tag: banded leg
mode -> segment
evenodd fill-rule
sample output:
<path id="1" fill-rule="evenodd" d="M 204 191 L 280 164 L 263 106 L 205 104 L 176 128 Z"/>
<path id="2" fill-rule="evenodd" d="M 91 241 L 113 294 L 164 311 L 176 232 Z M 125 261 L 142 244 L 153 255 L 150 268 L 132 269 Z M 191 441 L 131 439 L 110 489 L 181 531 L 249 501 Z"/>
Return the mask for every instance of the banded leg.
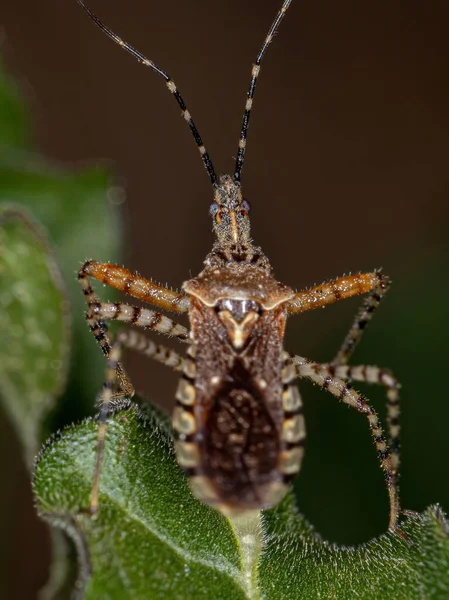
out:
<path id="1" fill-rule="evenodd" d="M 101 468 L 107 429 L 107 421 L 109 414 L 110 403 L 114 395 L 113 390 L 117 376 L 121 351 L 121 344 L 117 341 L 109 349 L 105 381 L 99 401 L 101 406 L 99 418 L 99 423 L 97 437 L 97 441 L 96 458 L 92 485 L 90 499 L 90 514 L 93 515 L 97 514 L 99 503 L 99 489 Z"/>
<path id="2" fill-rule="evenodd" d="M 90 329 L 105 355 L 109 356 L 111 345 L 111 340 L 105 320 L 112 319 L 133 322 L 140 326 L 178 337 L 180 339 L 187 339 L 187 330 L 180 325 L 175 326 L 171 320 L 164 316 L 149 310 L 132 307 L 122 304 L 101 303 L 91 286 L 89 280 L 89 276 L 145 301 L 157 304 L 166 309 L 184 313 L 188 304 L 188 298 L 184 295 L 151 282 L 128 270 L 114 265 L 99 263 L 95 261 L 86 261 L 79 272 L 78 277 L 82 290 L 88 305 L 86 319 Z M 132 385 L 122 366 L 118 363 L 117 372 L 122 388 L 127 395 L 132 396 L 134 392 Z M 102 314 L 102 306 L 105 310 L 105 315 Z M 145 318 L 150 321 L 145 324 Z"/>
<path id="3" fill-rule="evenodd" d="M 115 395 L 113 391 L 118 375 L 118 369 L 122 346 L 134 350 L 178 371 L 185 371 L 185 359 L 176 352 L 161 345 L 156 344 L 139 332 L 122 330 L 118 335 L 117 340 L 111 346 L 108 357 L 105 381 L 99 400 L 101 406 L 99 420 L 96 459 L 90 501 L 90 513 L 94 514 L 98 511 L 99 499 L 99 487 L 102 461 L 107 429 L 107 421 L 111 405 L 111 401 Z"/>
<path id="4" fill-rule="evenodd" d="M 389 530 L 396 530 L 399 511 L 400 509 L 397 479 L 390 454 L 377 414 L 364 397 L 350 387 L 341 379 L 333 375 L 328 365 L 311 362 L 301 356 L 290 356 L 290 362 L 287 366 L 287 370 L 294 373 L 299 377 L 308 379 L 327 390 L 340 400 L 366 415 L 374 442 L 384 471 L 390 502 L 390 509 Z"/>
<path id="5" fill-rule="evenodd" d="M 144 329 L 158 332 L 166 335 L 170 337 L 175 337 L 182 341 L 189 341 L 189 333 L 188 329 L 162 314 L 149 309 L 122 303 L 105 303 L 101 302 L 90 304 L 88 314 L 91 312 L 93 316 L 97 321 L 110 320 L 115 320 L 135 325 Z"/>
<path id="6" fill-rule="evenodd" d="M 157 344 L 140 332 L 133 330 L 121 330 L 117 336 L 117 341 L 128 349 L 134 350 L 164 365 L 172 368 L 176 371 L 183 371 L 186 360 L 173 350 L 162 345 Z"/>
<path id="7" fill-rule="evenodd" d="M 390 286 L 390 282 L 388 278 L 379 274 L 378 283 L 363 302 L 347 335 L 337 355 L 328 367 L 333 371 L 334 375 L 342 379 L 383 385 L 387 390 L 387 411 L 388 443 L 391 450 L 391 457 L 396 479 L 398 479 L 400 460 L 400 412 L 399 393 L 400 385 L 396 378 L 386 369 L 381 369 L 375 366 L 354 366 L 348 367 L 347 363 L 362 335 L 375 310 Z"/>
<path id="8" fill-rule="evenodd" d="M 367 324 L 371 319 L 374 312 L 383 297 L 390 287 L 390 283 L 389 279 L 378 272 L 374 272 L 377 276 L 377 283 L 362 304 L 357 313 L 354 322 L 349 331 L 340 349 L 332 362 L 336 365 L 341 365 L 346 364 L 360 339 Z"/>
<path id="9" fill-rule="evenodd" d="M 332 363 L 321 365 L 328 369 L 331 375 L 347 381 L 355 381 L 382 385 L 387 389 L 387 415 L 388 437 L 388 444 L 391 451 L 391 461 L 396 479 L 398 479 L 400 462 L 400 425 L 399 420 L 400 414 L 399 393 L 400 385 L 396 378 L 386 369 L 383 369 L 376 366 L 350 365 L 337 365 Z"/>
<path id="10" fill-rule="evenodd" d="M 282 438 L 287 447 L 281 452 L 279 464 L 279 468 L 284 477 L 284 483 L 289 483 L 294 476 L 299 472 L 304 454 L 304 449 L 306 438 L 306 432 L 302 399 L 297 386 L 291 384 L 296 378 L 296 373 L 290 369 L 287 360 L 284 361 L 284 366 L 282 374 L 283 387 L 282 398 L 282 403 L 284 414 L 284 418 L 282 428 Z"/>
<path id="11" fill-rule="evenodd" d="M 88 305 L 88 309 L 85 315 L 86 321 L 90 330 L 100 347 L 106 357 L 110 354 L 112 342 L 106 323 L 94 312 L 93 307 L 101 304 L 99 297 L 96 294 L 90 284 L 86 272 L 86 262 L 79 272 L 78 279 L 83 293 Z M 130 380 L 121 364 L 117 363 L 117 376 L 120 382 L 120 385 L 125 394 L 131 398 L 134 394 L 134 389 Z"/>

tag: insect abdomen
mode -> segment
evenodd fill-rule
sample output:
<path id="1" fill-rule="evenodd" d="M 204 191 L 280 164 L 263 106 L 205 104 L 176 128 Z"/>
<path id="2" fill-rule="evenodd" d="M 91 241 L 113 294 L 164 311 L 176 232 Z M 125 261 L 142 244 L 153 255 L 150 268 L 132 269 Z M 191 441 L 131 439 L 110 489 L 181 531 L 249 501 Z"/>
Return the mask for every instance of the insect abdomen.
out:
<path id="1" fill-rule="evenodd" d="M 212 482 L 219 498 L 225 500 L 227 505 L 238 510 L 260 508 L 271 504 L 272 485 L 281 483 L 277 468 L 280 444 L 277 428 L 256 389 L 250 386 L 235 385 L 231 382 L 221 388 L 214 399 L 207 418 L 203 445 L 204 453 L 202 468 L 205 476 Z"/>
<path id="2" fill-rule="evenodd" d="M 194 495 L 206 503 L 213 505 L 228 513 L 256 510 L 272 506 L 284 495 L 289 481 L 299 470 L 302 456 L 304 436 L 304 425 L 299 396 L 295 387 L 286 386 L 282 396 L 282 419 L 277 420 L 268 409 L 262 391 L 247 378 L 230 377 L 216 389 L 207 406 L 198 406 L 194 382 L 194 362 L 187 358 L 185 372 L 179 383 L 177 394 L 177 405 L 174 411 L 173 423 L 177 439 L 176 444 L 178 462 L 189 478 Z"/>

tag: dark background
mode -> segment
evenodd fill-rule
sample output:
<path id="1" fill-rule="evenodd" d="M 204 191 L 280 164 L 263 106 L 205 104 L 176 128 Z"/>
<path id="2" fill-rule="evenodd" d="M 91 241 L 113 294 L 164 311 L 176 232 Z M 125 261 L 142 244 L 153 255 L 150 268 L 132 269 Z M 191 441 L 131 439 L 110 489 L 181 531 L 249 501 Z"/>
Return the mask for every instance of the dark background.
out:
<path id="1" fill-rule="evenodd" d="M 394 283 L 352 361 L 390 367 L 403 383 L 403 458 L 402 497 L 405 508 L 420 510 L 437 500 L 449 511 L 449 484 L 447 476 L 449 404 L 446 397 L 449 282 L 448 212 L 449 176 L 447 167 L 449 131 L 449 4 L 443 0 L 313 1 L 294 2 L 263 64 L 252 115 L 243 180 L 244 194 L 252 204 L 252 232 L 271 260 L 279 279 L 298 289 L 347 272 L 383 267 Z M 93 25 L 74 0 L 19 0 L 1 5 L 1 51 L 30 106 L 36 128 L 37 145 L 48 158 L 69 167 L 106 160 L 126 190 L 127 202 L 123 209 L 127 233 L 123 262 L 130 268 L 175 287 L 198 272 L 212 241 L 210 217 L 211 189 L 191 136 L 161 78 L 126 55 Z M 251 65 L 280 2 L 248 0 L 169 2 L 96 0 L 89 5 L 116 32 L 169 72 L 183 95 L 219 173 L 232 172 Z M 297 485 L 299 507 L 324 538 L 341 543 L 358 543 L 387 529 L 387 499 L 365 419 L 302 383 L 309 437 L 306 457 Z M 35 521 L 25 469 L 13 476 L 7 548 L 2 554 L 5 571 L 14 576 L 8 598 L 33 598 L 45 577 L 48 543 L 44 526 Z M 330 360 L 349 326 L 358 301 L 290 319 L 287 335 L 288 349 L 317 360 Z M 166 407 L 171 405 L 177 379 L 173 374 L 134 355 L 129 357 L 129 370 L 137 388 Z M 384 416 L 382 390 L 362 388 Z"/>

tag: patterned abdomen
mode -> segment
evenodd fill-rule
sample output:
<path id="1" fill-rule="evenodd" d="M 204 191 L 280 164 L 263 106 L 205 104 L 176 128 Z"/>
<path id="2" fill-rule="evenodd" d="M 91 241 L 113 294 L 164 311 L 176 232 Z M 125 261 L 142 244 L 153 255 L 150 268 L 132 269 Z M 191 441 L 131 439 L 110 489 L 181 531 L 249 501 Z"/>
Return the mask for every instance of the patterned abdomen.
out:
<path id="1" fill-rule="evenodd" d="M 178 461 L 187 474 L 194 494 L 201 500 L 218 508 L 227 514 L 272 507 L 285 493 L 288 481 L 299 470 L 302 453 L 303 429 L 303 419 L 296 401 L 299 397 L 295 388 L 288 386 L 282 394 L 282 407 L 280 411 L 269 411 L 264 392 L 237 363 L 225 381 L 219 381 L 207 402 L 200 402 L 194 386 L 194 363 L 187 358 L 186 370 L 180 381 L 176 397 L 178 404 L 175 409 L 173 423 L 177 439 L 176 446 Z"/>
<path id="2" fill-rule="evenodd" d="M 259 508 L 272 505 L 272 488 L 282 482 L 277 469 L 280 446 L 279 432 L 264 403 L 262 397 L 254 387 L 230 383 L 222 386 L 213 400 L 205 422 L 204 439 L 200 447 L 202 455 L 202 470 L 213 486 L 218 497 L 224 500 L 230 509 L 234 506 L 237 510 Z"/>

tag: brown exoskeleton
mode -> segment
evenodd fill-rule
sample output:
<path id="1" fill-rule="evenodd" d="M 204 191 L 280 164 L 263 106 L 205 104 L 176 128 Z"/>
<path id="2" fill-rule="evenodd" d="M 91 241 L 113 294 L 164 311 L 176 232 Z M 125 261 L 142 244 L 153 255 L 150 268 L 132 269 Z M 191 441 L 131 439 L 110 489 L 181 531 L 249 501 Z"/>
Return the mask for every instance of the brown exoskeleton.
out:
<path id="1" fill-rule="evenodd" d="M 243 120 L 234 175 L 217 177 L 210 158 L 175 83 L 166 73 L 106 28 L 82 1 L 77 0 L 104 32 L 135 58 L 161 75 L 178 103 L 194 137 L 213 187 L 214 200 L 210 210 L 216 239 L 202 272 L 196 277 L 184 283 L 182 293 L 170 290 L 121 267 L 88 260 L 80 270 L 79 279 L 88 304 L 87 321 L 108 360 L 108 375 L 103 392 L 98 439 L 97 461 L 91 498 L 91 513 L 98 509 L 100 467 L 106 432 L 106 425 L 113 385 L 117 375 L 123 392 L 132 396 L 133 388 L 118 361 L 121 345 L 138 350 L 182 373 L 176 397 L 177 403 L 173 417 L 178 462 L 188 475 L 194 495 L 228 513 L 271 507 L 283 496 L 290 480 L 300 469 L 305 439 L 305 431 L 301 397 L 293 381 L 298 378 L 307 378 L 365 415 L 385 474 L 390 500 L 390 530 L 396 529 L 398 515 L 399 419 L 398 382 L 389 372 L 374 366 L 348 366 L 347 362 L 366 325 L 389 285 L 388 277 L 378 272 L 345 276 L 311 289 L 296 292 L 276 280 L 269 262 L 259 247 L 255 246 L 250 236 L 249 205 L 243 198 L 240 181 L 245 151 L 248 125 L 261 61 L 291 2 L 285 0 L 270 29 L 253 67 Z M 339 352 L 331 363 L 321 364 L 283 351 L 283 339 L 287 316 L 297 314 L 363 293 L 368 294 Z M 100 302 L 89 283 L 89 276 L 164 310 L 189 314 L 190 331 L 158 312 L 132 305 Z M 113 345 L 105 322 L 110 319 L 126 322 L 179 339 L 188 345 L 186 358 L 155 343 L 133 330 L 121 332 Z M 347 384 L 348 379 L 380 384 L 387 388 L 389 439 L 388 446 L 375 411 L 366 399 Z"/>

